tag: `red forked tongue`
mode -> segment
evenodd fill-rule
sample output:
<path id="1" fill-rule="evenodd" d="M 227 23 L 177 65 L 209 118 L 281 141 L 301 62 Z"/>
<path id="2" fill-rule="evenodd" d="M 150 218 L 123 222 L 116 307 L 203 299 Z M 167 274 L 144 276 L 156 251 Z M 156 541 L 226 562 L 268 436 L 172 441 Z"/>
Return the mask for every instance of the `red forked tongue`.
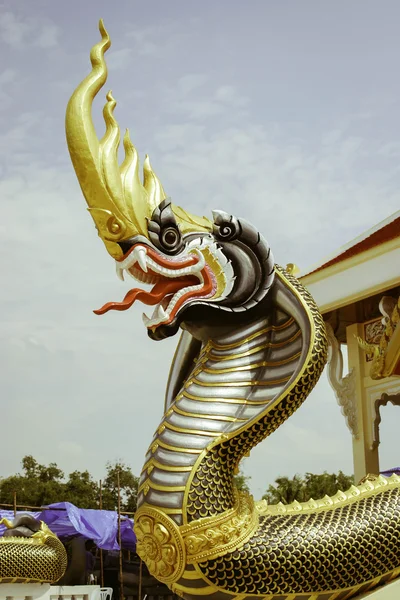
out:
<path id="1" fill-rule="evenodd" d="M 175 293 L 184 287 L 198 283 L 198 278 L 191 276 L 180 279 L 172 280 L 164 280 L 157 283 L 150 292 L 136 288 L 129 290 L 121 302 L 109 302 L 99 309 L 93 311 L 95 314 L 100 315 L 104 314 L 110 310 L 124 311 L 130 308 L 137 299 L 147 305 L 156 305 L 166 296 Z"/>

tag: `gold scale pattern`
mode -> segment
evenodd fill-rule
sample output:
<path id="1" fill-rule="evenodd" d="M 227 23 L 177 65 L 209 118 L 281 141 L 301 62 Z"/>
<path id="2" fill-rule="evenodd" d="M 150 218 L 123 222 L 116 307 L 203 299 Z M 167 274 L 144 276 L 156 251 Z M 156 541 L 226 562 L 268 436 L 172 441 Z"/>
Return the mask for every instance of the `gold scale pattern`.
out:
<path id="1" fill-rule="evenodd" d="M 392 571 L 400 566 L 400 548 L 398 542 L 400 535 L 400 496 L 398 487 L 332 510 L 306 514 L 261 517 L 259 531 L 241 549 L 214 560 L 201 563 L 199 568 L 213 584 L 227 591 L 244 594 L 281 594 L 331 592 L 356 587 Z"/>
<path id="2" fill-rule="evenodd" d="M 222 591 L 241 595 L 254 594 L 268 598 L 297 596 L 303 598 L 308 594 L 313 598 L 350 598 L 398 575 L 400 562 L 400 489 L 398 483 L 394 482 L 388 491 L 383 491 L 378 488 L 370 494 L 332 508 L 283 514 L 261 515 L 258 530 L 240 547 L 219 557 L 200 562 L 198 567 L 209 584 Z M 234 500 L 232 473 L 242 456 L 253 446 L 271 433 L 299 407 L 316 383 L 325 365 L 327 344 L 323 320 L 311 297 L 293 277 L 284 272 L 285 276 L 298 291 L 310 308 L 315 327 L 315 341 L 309 365 L 295 387 L 266 417 L 239 436 L 215 446 L 201 463 L 189 493 L 187 509 L 189 522 L 201 516 L 220 513 L 231 508 Z"/>
<path id="3" fill-rule="evenodd" d="M 297 279 L 277 265 L 276 268 L 290 283 L 301 296 L 311 312 L 315 328 L 315 340 L 309 363 L 300 379 L 292 390 L 263 418 L 248 429 L 229 440 L 225 441 L 214 447 L 208 452 L 198 468 L 192 482 L 186 507 L 188 522 L 207 516 L 216 515 L 233 507 L 235 501 L 232 474 L 236 469 L 241 459 L 257 444 L 273 432 L 288 418 L 295 412 L 307 397 L 317 382 L 325 366 L 327 354 L 327 340 L 323 318 L 309 292 L 299 283 Z"/>
<path id="4" fill-rule="evenodd" d="M 54 534 L 50 533 L 44 537 L 44 541 L 40 541 L 34 538 L 8 537 L 4 538 L 0 538 L 0 583 L 53 583 L 59 580 L 65 572 L 67 565 L 67 555 L 64 547 L 58 538 Z"/>

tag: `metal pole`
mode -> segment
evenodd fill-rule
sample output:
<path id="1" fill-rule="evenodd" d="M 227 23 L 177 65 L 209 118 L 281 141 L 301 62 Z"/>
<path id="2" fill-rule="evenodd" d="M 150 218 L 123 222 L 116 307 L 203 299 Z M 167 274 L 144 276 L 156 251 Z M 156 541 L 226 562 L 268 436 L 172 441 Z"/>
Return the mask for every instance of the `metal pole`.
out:
<path id="1" fill-rule="evenodd" d="M 139 579 L 139 583 L 138 596 L 138 600 L 142 600 L 142 560 L 140 557 Z"/>
<path id="2" fill-rule="evenodd" d="M 103 551 L 100 547 L 100 576 L 101 586 L 103 589 L 104 585 L 104 576 L 103 555 Z M 99 484 L 99 509 L 102 510 L 102 482 L 100 479 Z"/>
<path id="3" fill-rule="evenodd" d="M 118 501 L 118 533 L 119 555 L 119 568 L 120 590 L 120 600 L 124 600 L 123 576 L 123 572 L 121 538 L 121 507 L 120 484 L 120 472 L 118 468 L 117 475 Z"/>
<path id="4" fill-rule="evenodd" d="M 13 493 L 13 502 L 14 518 L 16 517 L 17 509 L 17 493 L 15 490 Z"/>

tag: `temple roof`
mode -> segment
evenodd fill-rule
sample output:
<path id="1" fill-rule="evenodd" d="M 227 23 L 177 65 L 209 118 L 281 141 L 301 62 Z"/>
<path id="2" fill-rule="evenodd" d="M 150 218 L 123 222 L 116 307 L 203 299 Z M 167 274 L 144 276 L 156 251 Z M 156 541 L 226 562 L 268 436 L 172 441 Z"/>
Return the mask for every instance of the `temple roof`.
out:
<path id="1" fill-rule="evenodd" d="M 373 301 L 377 312 L 382 294 L 399 296 L 400 276 L 399 266 L 400 262 L 400 210 L 385 219 L 319 262 L 297 276 L 313 296 L 323 314 L 344 307 L 356 306 L 357 310 L 349 321 L 359 321 L 361 316 L 359 303 L 367 299 Z M 371 314 L 370 318 L 376 316 Z"/>
<path id="2" fill-rule="evenodd" d="M 298 275 L 301 278 L 311 274 L 322 270 L 346 260 L 382 244 L 390 241 L 400 236 L 400 210 L 387 218 L 341 247 L 331 254 Z"/>

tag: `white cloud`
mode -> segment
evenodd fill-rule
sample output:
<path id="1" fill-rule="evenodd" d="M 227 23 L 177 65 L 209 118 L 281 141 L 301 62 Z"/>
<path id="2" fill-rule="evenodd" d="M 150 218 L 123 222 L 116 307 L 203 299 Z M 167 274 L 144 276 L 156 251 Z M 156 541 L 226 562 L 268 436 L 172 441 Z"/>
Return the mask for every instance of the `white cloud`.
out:
<path id="1" fill-rule="evenodd" d="M 0 39 L 1 41 L 14 47 L 19 47 L 23 45 L 24 39 L 30 31 L 29 25 L 16 17 L 12 12 L 3 12 L 0 16 Z"/>
<path id="2" fill-rule="evenodd" d="M 171 52 L 183 46 L 190 38 L 190 32 L 182 31 L 178 22 L 172 19 L 165 19 L 156 24 L 140 28 L 132 26 L 126 34 L 126 39 L 130 40 L 130 44 L 136 54 L 145 58 L 153 59 Z"/>
<path id="3" fill-rule="evenodd" d="M 230 85 L 223 85 L 216 89 L 215 95 L 215 99 L 227 105 L 234 107 L 239 107 L 247 105 L 249 102 L 249 98 L 242 95 L 236 90 L 234 86 Z"/>
<path id="4" fill-rule="evenodd" d="M 207 76 L 203 74 L 186 74 L 178 79 L 176 86 L 166 88 L 163 93 L 165 100 L 163 104 L 163 111 L 177 118 L 182 122 L 186 122 L 190 128 L 192 124 L 191 121 L 205 121 L 216 117 L 220 117 L 229 112 L 235 111 L 235 118 L 239 122 L 247 114 L 244 108 L 248 105 L 249 101 L 248 97 L 242 95 L 231 85 L 218 86 L 213 90 L 204 87 L 207 80 Z"/>
<path id="5" fill-rule="evenodd" d="M 380 445 L 379 449 L 380 465 L 382 470 L 385 470 L 400 466 L 398 447 L 398 434 L 399 412 L 399 407 L 389 403 L 387 406 L 380 407 L 381 422 L 380 427 Z"/>
<path id="6" fill-rule="evenodd" d="M 58 444 L 58 448 L 60 452 L 64 455 L 65 454 L 74 457 L 82 456 L 83 450 L 82 446 L 78 443 L 71 441 L 62 441 Z"/>
<path id="7" fill-rule="evenodd" d="M 207 77 L 205 74 L 197 73 L 189 73 L 179 78 L 177 83 L 177 87 L 178 91 L 184 95 L 186 95 L 203 86 L 207 81 Z"/>
<path id="8" fill-rule="evenodd" d="M 60 31 L 59 27 L 45 17 L 41 18 L 35 17 L 23 17 L 11 11 L 4 11 L 0 16 L 0 41 L 14 48 L 19 49 L 25 48 L 31 46 L 36 46 L 43 49 L 51 48 L 57 45 Z"/>
<path id="9" fill-rule="evenodd" d="M 13 104 L 13 100 L 10 94 L 0 91 L 0 111 L 4 112 L 8 110 L 12 105 Z"/>
<path id="10" fill-rule="evenodd" d="M 110 72 L 127 69 L 132 61 L 132 55 L 133 53 L 132 48 L 122 48 L 113 51 L 108 57 L 108 65 Z"/>
<path id="11" fill-rule="evenodd" d="M 58 27 L 53 23 L 46 23 L 41 26 L 39 33 L 33 44 L 43 49 L 52 48 L 58 45 L 58 39 L 60 31 Z"/>
<path id="12" fill-rule="evenodd" d="M 7 68 L 5 70 L 0 73 L 0 85 L 5 85 L 9 83 L 12 83 L 17 77 L 17 73 L 15 69 Z"/>
<path id="13" fill-rule="evenodd" d="M 213 207 L 222 207 L 259 224 L 261 230 L 271 242 L 277 259 L 283 262 L 299 262 L 303 268 L 312 263 L 316 257 L 324 255 L 396 210 L 400 204 L 400 196 L 397 184 L 397 167 L 385 165 L 385 170 L 380 166 L 363 169 L 361 161 L 367 159 L 373 160 L 381 145 L 342 132 L 336 142 L 326 143 L 326 134 L 316 140 L 314 149 L 306 148 L 306 131 L 302 131 L 303 139 L 288 139 L 287 135 L 256 125 L 220 128 L 214 133 L 188 122 L 186 129 L 184 125 L 164 127 L 155 137 L 162 152 L 161 164 L 153 162 L 159 175 L 167 173 L 167 189 L 179 190 L 173 196 L 177 200 L 190 198 L 191 208 L 195 210 L 196 198 L 202 198 L 208 213 Z"/>

